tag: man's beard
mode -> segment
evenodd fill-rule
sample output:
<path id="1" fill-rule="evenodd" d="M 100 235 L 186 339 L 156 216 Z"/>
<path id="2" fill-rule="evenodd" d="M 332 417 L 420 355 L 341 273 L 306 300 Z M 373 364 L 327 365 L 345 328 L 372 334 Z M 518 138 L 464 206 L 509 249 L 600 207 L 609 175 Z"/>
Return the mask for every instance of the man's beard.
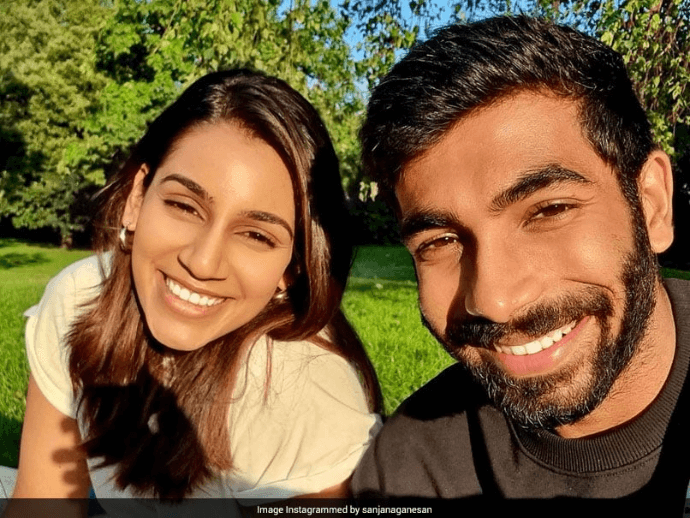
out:
<path id="1" fill-rule="evenodd" d="M 614 304 L 609 292 L 599 287 L 591 287 L 580 294 L 565 296 L 555 301 L 537 305 L 520 317 L 503 325 L 479 318 L 448 322 L 445 337 L 440 336 L 422 315 L 423 323 L 456 360 L 464 364 L 472 375 L 484 388 L 493 404 L 516 423 L 527 428 L 554 429 L 558 426 L 575 422 L 587 415 L 605 399 L 614 383 L 635 355 L 644 336 L 655 305 L 655 290 L 659 278 L 655 254 L 650 247 L 645 226 L 639 213 L 633 215 L 635 235 L 633 248 L 624 261 L 620 279 L 625 290 L 625 302 L 618 336 L 611 336 L 611 321 L 614 315 Z M 502 338 L 517 333 L 534 339 L 573 322 L 578 322 L 587 316 L 595 317 L 600 327 L 600 338 L 593 355 L 587 361 L 589 365 L 588 379 L 580 380 L 582 369 L 572 368 L 549 375 L 526 378 L 512 377 L 480 349 L 495 350 L 495 346 Z M 476 347 L 484 361 L 469 361 L 464 354 L 467 347 Z"/>

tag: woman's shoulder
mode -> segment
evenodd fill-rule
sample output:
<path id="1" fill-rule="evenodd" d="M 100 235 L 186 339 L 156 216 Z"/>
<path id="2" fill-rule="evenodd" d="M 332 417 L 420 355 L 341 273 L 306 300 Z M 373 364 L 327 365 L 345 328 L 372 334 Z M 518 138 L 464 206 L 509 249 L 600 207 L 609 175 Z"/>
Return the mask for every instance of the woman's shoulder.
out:
<path id="1" fill-rule="evenodd" d="M 250 376 L 246 391 L 231 405 L 229 418 L 232 456 L 235 470 L 225 480 L 235 496 L 243 498 L 287 497 L 319 491 L 343 481 L 350 475 L 371 438 L 380 426 L 379 417 L 369 411 L 366 397 L 355 369 L 342 357 L 310 340 L 286 342 L 264 338 L 256 342 L 247 365 L 256 376 Z"/>
<path id="2" fill-rule="evenodd" d="M 39 311 L 47 305 L 78 305 L 95 296 L 103 279 L 102 264 L 108 260 L 107 256 L 99 260 L 98 256 L 92 255 L 71 264 L 62 270 L 48 282 L 40 303 L 27 309 L 23 315 L 30 317 L 37 315 Z"/>
<path id="3" fill-rule="evenodd" d="M 367 411 L 366 397 L 357 371 L 345 358 L 318 344 L 322 336 L 311 339 L 295 341 L 281 341 L 263 337 L 256 342 L 250 352 L 246 364 L 247 380 L 250 390 L 265 389 L 260 391 L 268 396 L 268 403 L 288 400 L 304 402 L 327 394 Z M 246 386 L 243 382 L 239 386 Z"/>
<path id="4" fill-rule="evenodd" d="M 89 288 L 97 285 L 102 282 L 104 275 L 103 270 L 109 268 L 110 254 L 108 253 L 99 256 L 94 254 L 79 260 L 69 265 L 59 272 L 50 282 L 54 284 L 61 284 L 67 281 L 72 283 L 78 288 Z"/>
<path id="5" fill-rule="evenodd" d="M 310 370 L 316 367 L 323 368 L 352 369 L 348 361 L 319 343 L 326 343 L 320 335 L 308 339 L 293 341 L 282 341 L 263 336 L 256 342 L 250 353 L 248 364 L 254 370 L 265 369 L 267 364 L 272 372 L 278 371 L 284 375 L 297 375 L 306 369 Z"/>

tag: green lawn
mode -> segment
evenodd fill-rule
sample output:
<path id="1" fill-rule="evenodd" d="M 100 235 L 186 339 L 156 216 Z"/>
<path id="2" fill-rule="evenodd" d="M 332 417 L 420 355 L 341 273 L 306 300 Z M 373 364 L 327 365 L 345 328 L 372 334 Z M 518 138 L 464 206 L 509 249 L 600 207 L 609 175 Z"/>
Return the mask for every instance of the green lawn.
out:
<path id="1" fill-rule="evenodd" d="M 451 359 L 422 325 L 419 314 L 416 283 L 410 255 L 403 247 L 368 246 L 359 248 L 343 303 L 345 313 L 358 332 L 375 366 L 383 391 L 386 412 L 390 413 L 412 392 L 451 363 Z"/>
<path id="2" fill-rule="evenodd" d="M 24 351 L 24 322 L 23 311 L 39 301 L 45 286 L 50 278 L 67 265 L 89 254 L 84 251 L 68 251 L 48 246 L 27 244 L 16 240 L 0 239 L 0 373 L 0 454 L 0 465 L 16 466 L 20 428 L 25 406 L 25 395 L 28 378 L 28 367 Z"/>
<path id="3" fill-rule="evenodd" d="M 386 412 L 392 412 L 405 397 L 452 362 L 421 324 L 417 306 L 417 293 L 413 268 L 407 251 L 401 247 L 368 246 L 359 248 L 343 304 L 345 312 L 358 332 L 373 361 L 383 389 Z M 48 280 L 65 266 L 89 254 L 89 251 L 67 251 L 52 247 L 0 238 L 0 373 L 0 465 L 16 466 L 21 422 L 23 417 L 28 369 L 23 346 L 24 310 L 38 302 Z M 663 275 L 690 278 L 689 272 L 665 270 Z"/>

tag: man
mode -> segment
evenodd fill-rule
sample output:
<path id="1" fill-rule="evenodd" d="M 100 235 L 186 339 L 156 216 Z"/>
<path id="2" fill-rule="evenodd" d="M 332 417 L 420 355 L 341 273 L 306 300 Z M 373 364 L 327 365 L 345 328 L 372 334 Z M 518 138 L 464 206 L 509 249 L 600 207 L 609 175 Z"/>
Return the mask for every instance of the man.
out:
<path id="1" fill-rule="evenodd" d="M 545 499 L 567 511 L 563 499 L 601 503 L 624 497 L 636 503 L 647 498 L 682 510 L 690 473 L 689 389 L 684 387 L 690 360 L 690 284 L 675 280 L 661 281 L 655 257 L 673 242 L 671 165 L 667 156 L 654 145 L 647 118 L 635 94 L 620 56 L 597 40 L 570 29 L 527 17 L 500 17 L 473 24 L 449 26 L 409 53 L 374 89 L 362 133 L 364 167 L 392 199 L 400 221 L 403 240 L 414 258 L 423 323 L 458 362 L 410 397 L 384 427 L 355 474 L 351 488 L 358 497 L 428 497 L 495 505 L 503 499 L 535 505 Z"/>

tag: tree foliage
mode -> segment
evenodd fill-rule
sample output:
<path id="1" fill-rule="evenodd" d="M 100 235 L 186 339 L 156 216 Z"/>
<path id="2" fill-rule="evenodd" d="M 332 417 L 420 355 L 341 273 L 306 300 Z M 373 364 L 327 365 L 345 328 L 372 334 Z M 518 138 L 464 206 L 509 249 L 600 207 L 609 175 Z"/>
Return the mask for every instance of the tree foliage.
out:
<path id="1" fill-rule="evenodd" d="M 91 115 L 98 92 L 106 82 L 95 66 L 94 51 L 95 37 L 102 23 L 103 8 L 95 1 L 46 0 L 41 2 L 5 2 L 0 9 L 0 112 L 2 147 L 0 158 L 0 215 L 13 215 L 15 226 L 34 228 L 46 226 L 57 228 L 66 236 L 83 225 L 84 215 L 77 212 L 79 195 L 95 179 L 86 172 L 74 175 L 65 159 L 66 150 L 83 134 L 82 122 Z"/>
<path id="2" fill-rule="evenodd" d="M 11 217 L 15 227 L 52 227 L 60 232 L 64 242 L 86 225 L 87 199 L 120 164 L 149 122 L 191 82 L 207 72 L 223 68 L 250 67 L 281 77 L 303 93 L 323 115 L 341 158 L 344 183 L 352 199 L 353 209 L 366 223 L 376 240 L 392 233 L 391 219 L 375 199 L 375 185 L 361 175 L 356 134 L 363 116 L 366 93 L 408 48 L 446 20 L 471 19 L 518 10 L 548 16 L 600 37 L 623 54 L 654 126 L 655 134 L 666 150 L 678 157 L 686 147 L 690 114 L 690 66 L 690 5 L 684 0 L 463 0 L 444 4 L 438 0 L 152 0 L 4 0 L 0 10 L 0 217 Z M 346 43 L 356 39 L 355 49 Z"/>
<path id="3" fill-rule="evenodd" d="M 344 38 L 347 22 L 335 12 L 327 0 L 264 1 L 244 0 L 121 0 L 111 3 L 95 0 L 44 0 L 29 2 L 11 2 L 0 7 L 0 87 L 3 151 L 0 157 L 0 215 L 12 215 L 15 227 L 52 227 L 60 231 L 65 242 L 74 231 L 83 229 L 86 218 L 78 211 L 87 195 L 103 183 L 111 170 L 117 167 L 152 119 L 190 83 L 207 72 L 223 68 L 248 67 L 281 77 L 303 93 L 319 110 L 330 129 L 347 173 L 353 176 L 357 157 L 356 128 L 363 109 L 363 98 L 354 85 L 355 64 Z"/>
<path id="4" fill-rule="evenodd" d="M 601 27 L 599 34 L 602 40 L 621 53 L 636 84 L 641 100 L 649 115 L 657 141 L 672 155 L 676 155 L 676 145 L 684 147 L 687 143 L 678 143 L 676 139 L 677 128 L 690 125 L 690 28 L 690 6 L 682 0 L 634 0 L 626 3 L 617 9 L 612 1 L 606 2 L 602 9 Z"/>

